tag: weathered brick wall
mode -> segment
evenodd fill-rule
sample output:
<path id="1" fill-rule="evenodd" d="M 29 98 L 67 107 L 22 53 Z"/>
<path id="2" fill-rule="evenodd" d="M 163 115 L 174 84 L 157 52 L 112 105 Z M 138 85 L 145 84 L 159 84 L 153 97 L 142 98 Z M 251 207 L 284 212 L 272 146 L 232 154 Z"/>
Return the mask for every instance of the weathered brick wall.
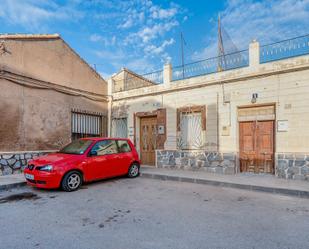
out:
<path id="1" fill-rule="evenodd" d="M 166 150 L 156 150 L 156 159 L 157 167 L 162 168 L 175 168 L 193 170 L 204 170 L 208 172 L 224 174 L 235 174 L 237 165 L 236 163 L 237 157 L 237 153 L 224 153 L 212 151 L 188 151 Z"/>

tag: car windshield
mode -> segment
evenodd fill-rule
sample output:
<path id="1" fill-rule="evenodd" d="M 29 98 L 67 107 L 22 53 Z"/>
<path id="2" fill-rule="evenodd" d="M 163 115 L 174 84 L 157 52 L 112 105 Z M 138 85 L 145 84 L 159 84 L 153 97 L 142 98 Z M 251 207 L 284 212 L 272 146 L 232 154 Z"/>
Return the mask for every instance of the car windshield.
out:
<path id="1" fill-rule="evenodd" d="M 90 140 L 76 140 L 71 143 L 67 145 L 62 149 L 59 151 L 60 153 L 69 154 L 76 154 L 80 155 L 84 153 L 88 148 L 91 145 L 92 141 Z"/>

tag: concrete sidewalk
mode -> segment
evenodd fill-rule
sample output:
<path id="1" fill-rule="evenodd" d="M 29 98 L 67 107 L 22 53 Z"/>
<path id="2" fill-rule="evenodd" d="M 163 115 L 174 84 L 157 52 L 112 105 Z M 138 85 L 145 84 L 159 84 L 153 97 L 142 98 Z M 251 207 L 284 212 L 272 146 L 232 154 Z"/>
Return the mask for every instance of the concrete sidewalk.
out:
<path id="1" fill-rule="evenodd" d="M 254 191 L 258 191 L 285 195 L 296 196 L 304 198 L 309 198 L 309 181 L 288 180 L 284 179 L 277 178 L 272 175 L 262 175 L 250 174 L 224 175 L 208 173 L 203 171 L 193 171 L 174 169 L 167 169 L 157 168 L 149 166 L 143 166 L 141 169 L 141 176 L 154 179 L 169 180 L 202 184 L 224 187 L 236 188 Z"/>
<path id="2" fill-rule="evenodd" d="M 23 174 L 14 174 L 12 175 L 8 175 L 0 176 L 0 191 L 3 190 L 7 190 L 13 188 L 20 187 L 26 185 L 26 181 L 25 178 Z"/>
<path id="3" fill-rule="evenodd" d="M 304 198 L 309 198 L 309 182 L 305 181 L 279 179 L 272 175 L 239 174 L 235 175 L 224 175 L 208 173 L 203 171 L 194 171 L 171 169 L 165 169 L 148 166 L 141 166 L 141 176 L 143 177 L 155 179 L 168 180 L 203 184 L 215 186 L 226 187 L 257 191 L 301 197 Z M 23 186 L 27 184 L 23 174 L 16 174 L 14 175 L 10 175 L 0 176 L 0 191 Z"/>

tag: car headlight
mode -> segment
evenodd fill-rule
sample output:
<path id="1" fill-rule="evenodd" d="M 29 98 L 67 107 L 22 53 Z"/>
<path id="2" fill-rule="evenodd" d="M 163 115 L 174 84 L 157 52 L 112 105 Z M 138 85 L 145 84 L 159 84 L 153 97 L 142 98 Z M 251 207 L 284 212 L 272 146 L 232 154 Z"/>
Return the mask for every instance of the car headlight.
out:
<path id="1" fill-rule="evenodd" d="M 49 172 L 53 170 L 53 166 L 51 165 L 45 165 L 43 166 L 38 167 L 35 169 L 42 171 L 48 171 Z"/>

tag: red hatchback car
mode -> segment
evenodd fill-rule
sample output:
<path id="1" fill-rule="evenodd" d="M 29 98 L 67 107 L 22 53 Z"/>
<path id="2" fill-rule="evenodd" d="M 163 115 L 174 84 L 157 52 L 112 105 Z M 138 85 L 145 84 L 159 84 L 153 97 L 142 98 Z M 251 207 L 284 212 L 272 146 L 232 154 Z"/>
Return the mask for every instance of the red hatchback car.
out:
<path id="1" fill-rule="evenodd" d="M 124 175 L 132 178 L 139 176 L 140 162 L 137 151 L 129 139 L 113 138 L 87 138 L 74 141 L 66 146 L 57 153 L 42 156 L 30 161 L 24 171 L 24 174 L 28 184 L 41 188 L 61 188 L 66 191 L 73 191 L 78 189 L 83 182 L 87 182 Z"/>

